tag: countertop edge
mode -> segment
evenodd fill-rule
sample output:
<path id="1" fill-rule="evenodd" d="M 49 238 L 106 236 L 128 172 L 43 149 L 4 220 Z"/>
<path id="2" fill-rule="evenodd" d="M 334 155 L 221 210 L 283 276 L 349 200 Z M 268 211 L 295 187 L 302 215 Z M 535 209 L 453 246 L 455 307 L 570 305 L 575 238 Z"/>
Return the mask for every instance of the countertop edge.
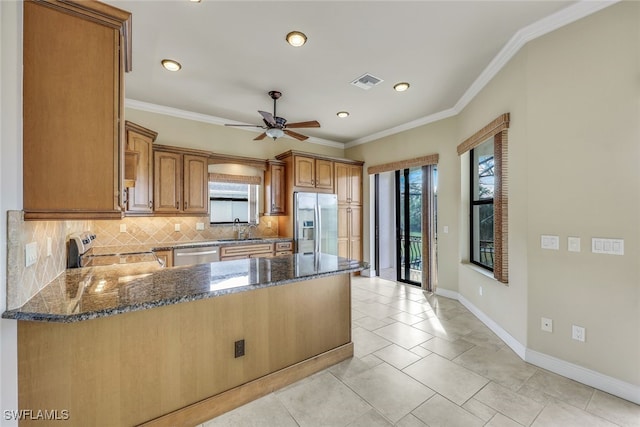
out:
<path id="1" fill-rule="evenodd" d="M 68 323 L 72 323 L 100 318 L 108 317 L 120 314 L 145 310 L 149 309 L 222 296 L 292 283 L 343 274 L 349 274 L 363 270 L 367 267 L 361 263 L 360 265 L 343 269 L 343 270 L 319 273 L 307 276 L 299 277 L 277 281 L 237 287 L 186 295 L 147 302 L 111 308 L 97 311 L 66 315 L 29 312 L 21 311 L 21 308 L 7 310 L 0 316 L 4 319 L 43 322 Z"/>

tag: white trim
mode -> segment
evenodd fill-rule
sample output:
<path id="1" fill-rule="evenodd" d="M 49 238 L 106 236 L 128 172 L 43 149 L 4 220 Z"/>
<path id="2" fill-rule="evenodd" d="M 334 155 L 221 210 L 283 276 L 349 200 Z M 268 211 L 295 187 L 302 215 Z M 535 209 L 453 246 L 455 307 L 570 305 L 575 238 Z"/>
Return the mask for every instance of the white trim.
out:
<path id="1" fill-rule="evenodd" d="M 640 405 L 640 386 L 629 383 L 600 373 L 549 355 L 535 351 L 527 348 L 526 353 L 525 361 L 555 373 L 614 395 L 635 403 Z"/>
<path id="2" fill-rule="evenodd" d="M 345 149 L 405 131 L 459 114 L 495 76 L 526 43 L 550 32 L 590 15 L 616 3 L 621 0 L 607 0 L 599 1 L 583 0 L 529 25 L 517 31 L 465 92 L 453 107 L 410 122 L 351 141 L 345 144 Z"/>
<path id="3" fill-rule="evenodd" d="M 524 361 L 527 348 L 497 323 L 468 300 L 464 296 L 460 295 L 458 299 L 460 303 L 466 307 L 470 311 L 481 321 L 488 327 L 503 341 Z"/>
<path id="4" fill-rule="evenodd" d="M 488 327 L 502 340 L 522 359 L 531 364 L 584 384 L 640 405 L 640 386 L 629 383 L 555 357 L 530 349 L 523 345 L 493 320 L 464 297 L 457 292 L 445 289 L 438 288 L 435 294 L 458 300 L 463 305 L 482 322 Z"/>
<path id="5" fill-rule="evenodd" d="M 160 105 L 132 99 L 126 97 L 125 102 L 125 106 L 132 109 L 170 116 L 189 120 L 202 122 L 222 126 L 226 123 L 237 124 L 247 124 L 239 122 L 227 120 L 219 117 L 184 110 Z M 310 137 L 305 142 L 328 146 L 330 147 L 344 149 L 345 144 L 316 137 Z M 252 132 L 262 133 L 261 128 L 260 130 L 249 128 L 242 129 Z"/>

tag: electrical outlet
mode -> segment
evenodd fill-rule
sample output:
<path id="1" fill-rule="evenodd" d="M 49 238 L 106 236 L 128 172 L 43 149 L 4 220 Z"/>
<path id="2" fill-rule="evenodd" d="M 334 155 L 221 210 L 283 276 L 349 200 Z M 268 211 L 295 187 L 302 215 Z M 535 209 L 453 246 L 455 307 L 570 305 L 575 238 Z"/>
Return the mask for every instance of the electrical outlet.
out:
<path id="1" fill-rule="evenodd" d="M 120 232 L 122 233 L 126 233 L 127 229 L 127 228 L 126 224 L 120 224 Z"/>
<path id="2" fill-rule="evenodd" d="M 236 341 L 234 344 L 234 357 L 236 358 L 244 356 L 245 352 L 245 342 L 243 338 L 242 340 Z"/>
<path id="3" fill-rule="evenodd" d="M 580 252 L 581 250 L 581 239 L 578 237 L 568 237 L 568 251 L 571 252 Z"/>
<path id="4" fill-rule="evenodd" d="M 178 224 L 174 224 L 174 231 L 176 232 L 180 232 L 181 230 L 181 226 L 178 222 Z"/>
<path id="5" fill-rule="evenodd" d="M 196 230 L 199 231 L 203 231 L 204 229 L 204 223 L 200 222 L 196 223 Z"/>
<path id="6" fill-rule="evenodd" d="M 271 228 L 272 226 L 272 222 L 269 220 L 267 223 L 267 228 Z"/>
<path id="7" fill-rule="evenodd" d="M 541 330 L 548 332 L 553 332 L 553 323 L 552 319 L 542 317 L 541 320 Z"/>
<path id="8" fill-rule="evenodd" d="M 47 237 L 47 257 L 53 256 L 52 255 L 52 239 L 51 237 Z"/>
<path id="9" fill-rule="evenodd" d="M 574 325 L 572 325 L 572 339 L 583 342 L 585 342 L 586 336 L 586 332 L 585 328 L 580 326 Z"/>
<path id="10" fill-rule="evenodd" d="M 28 243 L 25 247 L 25 266 L 28 267 L 36 263 L 38 258 L 37 247 L 37 242 L 30 242 L 32 243 Z"/>
<path id="11" fill-rule="evenodd" d="M 449 227 L 445 225 L 443 228 L 443 232 L 446 234 L 449 233 Z"/>
<path id="12" fill-rule="evenodd" d="M 483 294 L 483 288 L 484 287 L 480 286 L 478 291 L 480 296 L 484 295 Z"/>

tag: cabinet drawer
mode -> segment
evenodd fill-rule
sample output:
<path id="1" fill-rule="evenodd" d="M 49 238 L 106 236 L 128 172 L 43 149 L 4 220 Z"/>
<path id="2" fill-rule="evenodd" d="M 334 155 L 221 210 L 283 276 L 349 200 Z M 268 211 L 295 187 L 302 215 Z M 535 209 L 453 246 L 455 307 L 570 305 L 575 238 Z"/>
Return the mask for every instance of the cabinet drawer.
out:
<path id="1" fill-rule="evenodd" d="M 292 255 L 292 251 L 277 251 L 279 252 L 275 252 L 275 256 L 279 256 Z"/>
<path id="2" fill-rule="evenodd" d="M 275 243 L 275 252 L 288 251 L 292 251 L 292 242 L 290 241 L 286 242 L 279 242 Z"/>
<path id="3" fill-rule="evenodd" d="M 245 256 L 249 256 L 257 254 L 269 254 L 273 252 L 273 244 L 269 243 L 269 244 L 240 245 L 222 246 L 220 252 L 221 258 Z"/>

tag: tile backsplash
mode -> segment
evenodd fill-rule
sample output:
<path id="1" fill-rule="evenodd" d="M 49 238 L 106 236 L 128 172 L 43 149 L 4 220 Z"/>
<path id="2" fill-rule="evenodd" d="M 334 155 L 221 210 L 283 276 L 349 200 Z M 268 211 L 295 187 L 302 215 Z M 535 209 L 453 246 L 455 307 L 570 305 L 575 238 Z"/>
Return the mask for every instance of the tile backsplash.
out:
<path id="1" fill-rule="evenodd" d="M 96 234 L 95 247 L 134 245 L 146 245 L 182 243 L 235 237 L 232 225 L 221 225 L 209 226 L 209 217 L 127 217 L 120 220 L 46 221 L 24 221 L 23 211 L 7 211 L 7 309 L 19 308 L 41 289 L 66 269 L 66 242 L 71 234 L 88 230 L 92 231 Z M 262 217 L 258 226 L 252 229 L 252 237 L 278 237 L 278 222 L 276 218 Z M 25 268 L 25 245 L 36 241 L 38 250 L 38 258 L 35 264 Z M 51 238 L 51 256 L 47 255 L 48 238 Z M 204 230 L 196 230 L 198 222 L 203 224 Z M 181 231 L 174 231 L 178 223 Z"/>

